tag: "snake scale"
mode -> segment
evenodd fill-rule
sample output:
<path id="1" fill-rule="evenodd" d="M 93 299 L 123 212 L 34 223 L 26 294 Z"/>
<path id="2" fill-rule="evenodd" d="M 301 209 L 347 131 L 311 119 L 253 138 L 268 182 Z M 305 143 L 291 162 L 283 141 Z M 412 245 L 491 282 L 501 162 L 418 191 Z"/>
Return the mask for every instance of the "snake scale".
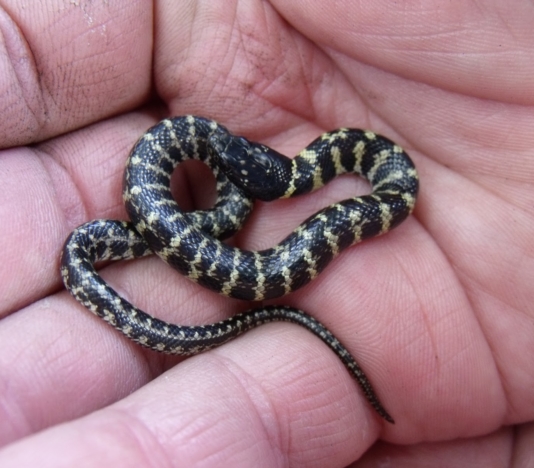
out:
<path id="1" fill-rule="evenodd" d="M 124 174 L 123 197 L 131 222 L 108 220 L 91 221 L 75 229 L 65 242 L 61 262 L 61 274 L 66 288 L 79 302 L 132 340 L 145 347 L 168 354 L 191 355 L 216 347 L 257 326 L 274 321 L 285 321 L 295 323 L 311 331 L 333 350 L 360 385 L 368 401 L 383 418 L 392 423 L 393 419 L 382 406 L 365 374 L 348 351 L 325 326 L 306 313 L 287 306 L 268 306 L 250 310 L 217 323 L 200 326 L 179 326 L 162 321 L 145 313 L 118 295 L 96 272 L 94 263 L 106 260 L 131 259 L 155 253 L 184 275 L 201 285 L 226 296 L 247 300 L 261 301 L 276 298 L 296 290 L 315 278 L 342 250 L 365 239 L 386 233 L 404 220 L 413 210 L 418 190 L 418 176 L 412 161 L 400 147 L 386 138 L 369 131 L 344 128 L 323 134 L 292 159 L 286 157 L 263 145 L 233 135 L 224 127 L 204 117 L 184 116 L 163 120 L 145 133 L 131 151 Z M 254 199 L 269 200 L 292 197 L 317 189 L 342 173 L 354 173 L 365 177 L 372 185 L 372 193 L 336 203 L 311 216 L 275 247 L 261 251 L 248 251 L 233 247 L 221 241 L 235 233 L 241 226 L 252 209 Z M 170 179 L 175 166 L 187 159 L 202 160 L 215 174 L 218 197 L 213 208 L 205 211 L 183 212 L 171 196 Z"/>

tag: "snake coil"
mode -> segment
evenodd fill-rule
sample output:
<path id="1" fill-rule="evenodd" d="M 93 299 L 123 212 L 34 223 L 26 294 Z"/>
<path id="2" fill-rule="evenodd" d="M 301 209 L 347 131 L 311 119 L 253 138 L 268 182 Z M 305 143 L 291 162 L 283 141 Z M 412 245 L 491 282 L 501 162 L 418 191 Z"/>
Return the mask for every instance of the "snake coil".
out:
<path id="1" fill-rule="evenodd" d="M 257 326 L 274 321 L 285 321 L 298 324 L 315 334 L 335 352 L 359 384 L 370 403 L 383 418 L 392 423 L 393 419 L 382 406 L 365 374 L 348 351 L 325 326 L 306 313 L 288 306 L 270 306 L 253 309 L 217 323 L 200 326 L 178 326 L 155 318 L 137 308 L 117 294 L 96 272 L 94 263 L 105 260 L 131 259 L 154 253 L 190 279 L 218 293 L 239 299 L 259 301 L 276 298 L 296 290 L 311 281 L 344 249 L 365 239 L 386 233 L 404 220 L 413 210 L 418 190 L 418 176 L 412 161 L 401 148 L 386 138 L 369 131 L 344 128 L 323 134 L 292 159 L 286 157 L 265 146 L 233 135 L 224 127 L 209 119 L 191 115 L 164 120 L 147 131 L 132 149 L 125 171 L 123 197 L 131 222 L 108 220 L 91 221 L 75 229 L 66 240 L 61 259 L 61 274 L 67 290 L 84 306 L 138 344 L 163 353 L 186 355 L 196 354 L 220 345 Z M 371 194 L 345 200 L 327 207 L 309 218 L 275 247 L 261 251 L 248 251 L 229 246 L 221 241 L 239 229 L 252 209 L 253 199 L 269 200 L 292 197 L 318 189 L 336 176 L 344 173 L 354 173 L 365 177 L 373 187 Z M 186 213 L 179 208 L 170 192 L 170 179 L 175 166 L 186 159 L 197 159 L 207 164 L 215 174 L 218 196 L 213 209 Z"/>

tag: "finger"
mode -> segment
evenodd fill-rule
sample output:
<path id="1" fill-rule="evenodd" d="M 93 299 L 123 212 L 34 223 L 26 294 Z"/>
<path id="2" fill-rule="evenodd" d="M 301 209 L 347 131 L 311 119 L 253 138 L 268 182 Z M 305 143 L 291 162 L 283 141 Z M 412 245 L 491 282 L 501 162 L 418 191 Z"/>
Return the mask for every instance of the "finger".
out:
<path id="1" fill-rule="evenodd" d="M 534 103 L 532 83 L 525 84 L 525 77 L 534 73 L 534 53 L 530 45 L 534 40 L 534 34 L 531 25 L 534 20 L 534 14 L 528 2 L 519 2 L 513 10 L 497 0 L 485 4 L 482 10 L 476 4 L 459 1 L 449 2 L 444 9 L 441 3 L 420 5 L 414 4 L 407 8 L 403 5 L 393 6 L 388 3 L 358 4 L 349 1 L 336 3 L 334 8 L 321 1 L 311 2 L 292 2 L 272 1 L 276 8 L 293 27 L 324 48 L 331 49 L 330 55 L 341 65 L 348 57 L 418 82 L 422 81 L 459 93 L 500 101 L 504 100 L 522 105 Z M 508 73 L 520 69 L 521 73 Z M 306 11 L 304 18 L 301 11 Z"/>
<path id="2" fill-rule="evenodd" d="M 91 412 L 123 398 L 180 360 L 146 350 L 128 340 L 102 320 L 94 316 L 64 291 L 36 302 L 1 321 L 0 326 L 0 413 L 0 446 L 45 428 Z M 121 295 L 148 312 L 164 320 L 191 325 L 213 322 L 236 312 L 236 303 L 205 291 L 179 275 L 154 256 L 136 261 L 113 264 L 102 270 L 102 275 Z"/>
<path id="3" fill-rule="evenodd" d="M 85 221 L 99 217 L 124 218 L 125 214 L 121 198 L 121 184 L 124 162 L 131 147 L 140 134 L 154 121 L 147 116 L 132 116 L 108 121 L 48 142 L 34 148 L 5 150 L 0 159 L 0 181 L 5 188 L 0 195 L 0 256 L 3 260 L 0 266 L 0 295 L 3 299 L 0 305 L 0 316 L 5 315 L 49 293 L 60 285 L 59 274 L 59 256 L 63 242 L 72 229 Z"/>
<path id="4" fill-rule="evenodd" d="M 409 467 L 435 466 L 437 462 L 450 467 L 467 468 L 477 466 L 508 467 L 510 458 L 516 460 L 520 452 L 519 445 L 528 438 L 522 435 L 515 439 L 513 428 L 506 428 L 481 437 L 441 442 L 416 444 L 412 446 L 396 446 L 392 444 L 378 442 L 357 463 L 348 468 L 363 468 L 381 466 L 384 462 L 400 468 Z M 514 439 L 519 442 L 514 444 Z"/>
<path id="5" fill-rule="evenodd" d="M 360 456 L 378 435 L 379 425 L 340 363 L 316 338 L 295 327 L 276 324 L 257 329 L 219 349 L 190 359 L 115 405 L 80 420 L 54 428 L 5 449 L 0 455 L 0 461 L 4 466 L 32 464 L 39 455 L 40 466 L 53 466 L 59 463 L 78 464 L 82 459 L 91 464 L 112 464 L 132 458 L 142 465 L 146 459 L 159 465 L 158 460 L 179 460 L 182 466 L 195 466 L 215 460 L 222 466 L 275 466 L 281 464 L 311 466 L 319 460 L 328 460 L 329 466 L 343 466 Z"/>
<path id="6" fill-rule="evenodd" d="M 0 104 L 1 114 L 11 116 L 0 123 L 0 138 L 2 148 L 40 141 L 134 107 L 145 100 L 149 92 L 151 73 L 152 27 L 152 7 L 150 2 L 130 2 L 127 8 L 115 3 L 42 2 L 26 9 L 23 1 L 12 0 L 0 12 L 0 27 L 2 31 L 3 42 L 0 66 L 3 75 Z"/>

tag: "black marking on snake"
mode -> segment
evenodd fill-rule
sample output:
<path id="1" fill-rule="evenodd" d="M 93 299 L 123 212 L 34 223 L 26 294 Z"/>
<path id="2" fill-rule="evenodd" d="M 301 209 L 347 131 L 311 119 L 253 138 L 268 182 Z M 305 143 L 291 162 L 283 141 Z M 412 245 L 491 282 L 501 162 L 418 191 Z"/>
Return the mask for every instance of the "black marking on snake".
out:
<path id="1" fill-rule="evenodd" d="M 362 240 L 388 232 L 404 220 L 413 210 L 418 190 L 418 177 L 414 166 L 407 154 L 392 141 L 368 131 L 344 128 L 326 133 L 315 140 L 294 159 L 290 159 L 263 145 L 235 136 L 215 122 L 201 117 L 186 116 L 164 120 L 147 131 L 135 145 L 129 157 L 124 177 L 123 197 L 131 222 L 104 220 L 91 221 L 74 230 L 66 241 L 62 254 L 61 272 L 65 286 L 80 303 L 138 344 L 160 352 L 183 355 L 196 354 L 220 345 L 253 328 L 269 322 L 284 321 L 295 323 L 314 333 L 335 352 L 359 384 L 369 402 L 382 417 L 393 424 L 392 419 L 380 402 L 365 374 L 345 347 L 321 323 L 302 311 L 287 306 L 269 306 L 251 310 L 214 324 L 199 326 L 178 326 L 152 317 L 119 296 L 96 272 L 93 263 L 104 260 L 130 259 L 154 253 L 192 280 L 216 292 L 235 298 L 258 301 L 276 298 L 302 287 L 318 275 L 342 250 Z M 373 193 L 335 203 L 310 217 L 276 247 L 257 252 L 239 250 L 220 241 L 240 229 L 251 209 L 254 199 L 268 200 L 296 196 L 317 189 L 338 175 L 347 172 L 362 175 L 371 183 Z M 169 186 L 171 174 L 177 164 L 187 159 L 200 159 L 211 168 L 216 178 L 218 197 L 213 209 L 183 213 L 172 198 Z"/>

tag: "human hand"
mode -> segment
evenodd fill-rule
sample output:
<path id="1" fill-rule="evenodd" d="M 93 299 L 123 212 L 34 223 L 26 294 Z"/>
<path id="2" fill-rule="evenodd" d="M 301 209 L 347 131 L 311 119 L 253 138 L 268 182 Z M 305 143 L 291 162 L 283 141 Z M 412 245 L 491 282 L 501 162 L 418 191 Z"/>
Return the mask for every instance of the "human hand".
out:
<path id="1" fill-rule="evenodd" d="M 27 8 L 20 0 L 5 6 L 0 18 L 4 42 L 1 142 L 5 148 L 0 156 L 1 200 L 0 335 L 1 466 L 115 465 L 236 466 L 345 466 L 368 452 L 356 466 L 375 465 L 387 457 L 395 467 L 439 459 L 452 466 L 523 455 L 532 437 L 534 371 L 530 359 L 534 347 L 533 288 L 532 125 L 532 13 L 527 6 L 486 5 L 484 11 L 464 2 L 440 3 L 425 11 L 409 6 L 316 2 L 258 2 L 195 4 L 130 2 L 126 8 L 110 3 L 46 3 Z M 310 286 L 278 301 L 307 311 L 327 325 L 358 359 L 397 425 L 388 425 L 377 417 L 335 355 L 310 333 L 289 324 L 268 324 L 208 353 L 183 361 L 141 349 L 91 314 L 62 290 L 57 263 L 63 242 L 73 227 L 93 218 L 126 218 L 121 198 L 122 171 L 130 147 L 148 127 L 164 116 L 189 113 L 214 118 L 232 130 L 293 155 L 321 132 L 342 126 L 366 127 L 390 137 L 409 150 L 421 175 L 421 191 L 415 214 L 394 232 L 346 251 Z M 100 270 L 105 279 L 141 309 L 174 323 L 201 324 L 219 320 L 251 306 L 212 294 L 174 273 L 156 257 L 118 263 Z M 365 190 L 362 181 L 348 175 L 309 197 L 260 205 L 235 242 L 243 248 L 256 249 L 272 246 L 318 208 Z M 206 171 L 190 164 L 174 177 L 177 199 L 187 208 L 207 205 L 214 193 L 206 193 Z"/>

